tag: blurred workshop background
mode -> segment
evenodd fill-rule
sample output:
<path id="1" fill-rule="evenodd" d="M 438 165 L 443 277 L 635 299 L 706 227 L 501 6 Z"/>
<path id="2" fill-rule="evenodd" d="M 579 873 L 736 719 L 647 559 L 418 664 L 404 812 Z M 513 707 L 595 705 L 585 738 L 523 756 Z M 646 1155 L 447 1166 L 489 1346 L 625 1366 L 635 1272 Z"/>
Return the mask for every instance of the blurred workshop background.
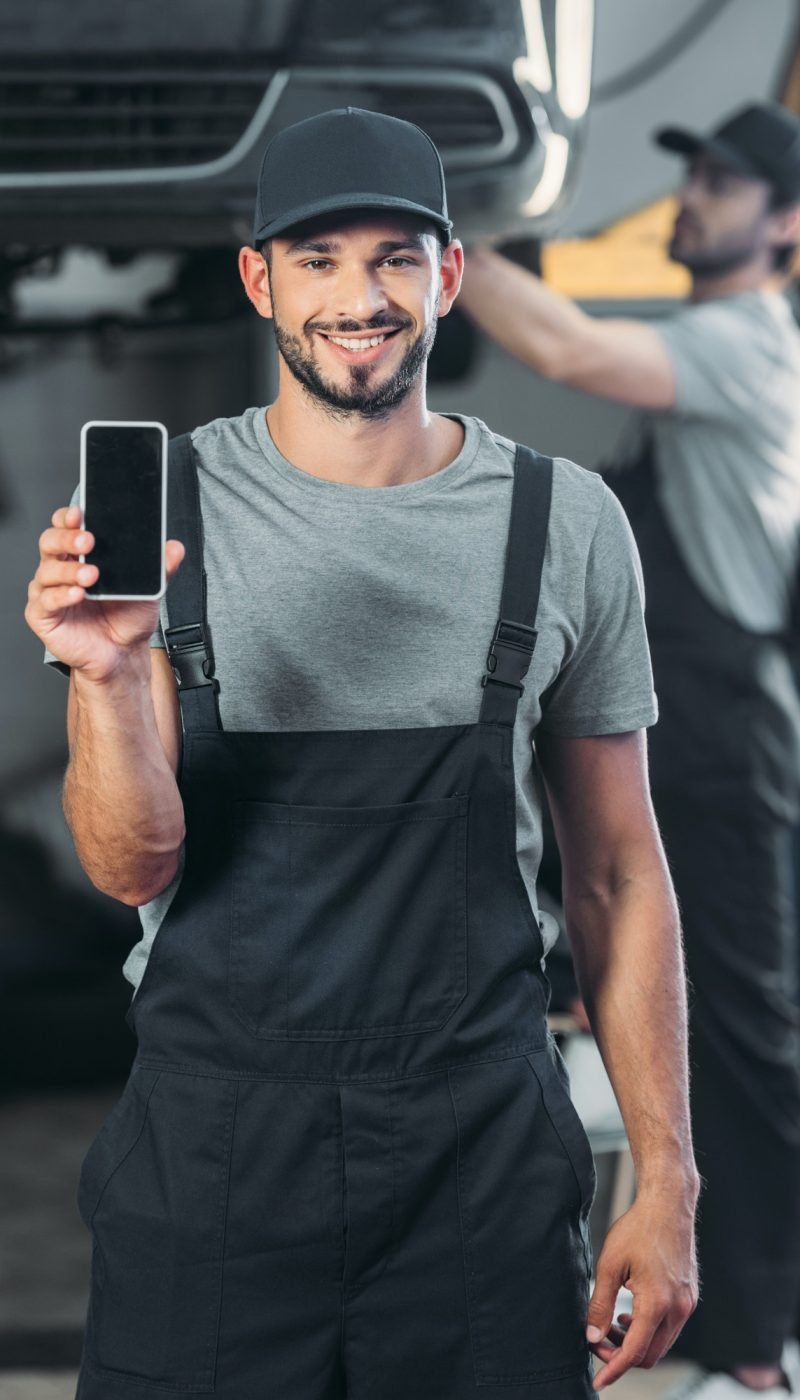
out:
<path id="1" fill-rule="evenodd" d="M 666 258 L 679 165 L 650 144 L 653 128 L 676 121 L 705 131 L 746 99 L 773 98 L 800 108 L 797 0 L 449 0 L 175 0 L 121 5 L 102 0 L 4 0 L 0 8 L 0 616 L 0 872 L 0 1398 L 65 1400 L 74 1390 L 87 1290 L 89 1243 L 73 1202 L 81 1157 L 123 1083 L 135 1046 L 123 1019 L 131 991 L 120 968 L 139 931 L 137 914 L 94 891 L 77 863 L 59 805 L 65 758 L 65 681 L 48 668 L 21 615 L 40 532 L 77 484 L 79 429 L 87 419 L 158 419 L 174 434 L 271 399 L 276 376 L 270 331 L 244 298 L 236 268 L 237 250 L 249 237 L 256 172 L 266 140 L 289 121 L 350 103 L 415 120 L 432 135 L 443 156 L 456 232 L 466 243 L 487 237 L 599 315 L 656 316 L 687 291 L 686 273 Z M 431 406 L 478 415 L 503 434 L 591 467 L 612 453 L 628 411 L 540 380 L 485 339 L 458 311 L 443 322 L 431 363 Z M 601 1164 L 595 1232 L 627 1204 L 633 1186 L 620 1121 L 591 1042 L 564 1015 L 554 1021 L 571 1065 L 576 1099 Z M 662 1395 L 681 1368 L 669 1363 L 658 1373 L 628 1377 L 617 1389 L 625 1397 Z M 558 916 L 558 889 L 542 896 Z"/>

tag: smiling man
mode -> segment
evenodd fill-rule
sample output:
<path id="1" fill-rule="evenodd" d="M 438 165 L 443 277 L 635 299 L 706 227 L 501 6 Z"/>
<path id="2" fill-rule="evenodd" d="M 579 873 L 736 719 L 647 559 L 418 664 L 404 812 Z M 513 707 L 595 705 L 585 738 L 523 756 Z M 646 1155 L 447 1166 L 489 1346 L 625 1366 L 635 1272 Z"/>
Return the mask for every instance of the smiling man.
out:
<path id="1" fill-rule="evenodd" d="M 676 910 L 648 798 L 643 730 L 655 717 L 636 559 L 621 509 L 598 477 L 511 444 L 476 419 L 428 412 L 425 369 L 437 324 L 459 293 L 463 250 L 452 234 L 438 152 L 416 126 L 352 108 L 286 128 L 265 151 L 252 245 L 239 255 L 244 287 L 259 314 L 275 322 L 280 380 L 274 403 L 202 427 L 171 445 L 169 588 L 157 633 L 157 605 L 95 603 L 83 591 L 97 575 L 77 510 L 56 510 L 30 591 L 27 620 L 71 675 L 65 808 L 84 868 L 101 889 L 141 909 L 144 935 L 127 960 L 138 1053 L 128 1086 L 84 1162 L 79 1203 L 96 1241 L 80 1400 L 151 1400 L 167 1391 L 314 1400 L 583 1400 L 633 1366 L 654 1364 L 697 1301 L 692 1226 L 697 1187 L 688 1127 L 684 987 Z M 638 1174 L 637 1202 L 609 1231 L 589 1301 L 592 1161 L 545 1018 L 548 990 L 541 960 L 552 935 L 538 916 L 535 881 L 541 849 L 540 772 L 547 784 L 563 850 L 567 907 L 586 1001 L 624 1112 Z M 634 1292 L 633 1317 L 613 1318 L 620 1285 Z M 593 1382 L 591 1352 L 606 1364 Z"/>

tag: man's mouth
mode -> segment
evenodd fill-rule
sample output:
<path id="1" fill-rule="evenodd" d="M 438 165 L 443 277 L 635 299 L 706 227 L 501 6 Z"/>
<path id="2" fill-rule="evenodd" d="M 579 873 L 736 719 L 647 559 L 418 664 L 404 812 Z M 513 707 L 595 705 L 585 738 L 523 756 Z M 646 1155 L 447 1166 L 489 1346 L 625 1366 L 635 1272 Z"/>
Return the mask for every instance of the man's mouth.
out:
<path id="1" fill-rule="evenodd" d="M 316 332 L 335 348 L 337 354 L 347 362 L 360 363 L 370 362 L 380 357 L 383 347 L 398 334 L 401 328 L 397 327 L 378 332 L 369 332 L 362 334 L 339 335 L 322 331 Z"/>
<path id="2" fill-rule="evenodd" d="M 681 213 L 677 218 L 675 223 L 673 232 L 674 236 L 679 236 L 688 233 L 698 233 L 699 231 L 697 224 L 693 219 Z"/>

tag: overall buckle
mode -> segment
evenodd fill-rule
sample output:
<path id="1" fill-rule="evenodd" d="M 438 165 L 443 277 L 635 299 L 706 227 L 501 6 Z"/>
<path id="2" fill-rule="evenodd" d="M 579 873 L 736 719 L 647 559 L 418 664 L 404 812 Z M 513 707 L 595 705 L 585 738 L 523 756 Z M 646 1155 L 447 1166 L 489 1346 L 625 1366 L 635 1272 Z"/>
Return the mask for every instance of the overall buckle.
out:
<path id="1" fill-rule="evenodd" d="M 523 678 L 528 671 L 538 635 L 534 628 L 500 618 L 497 624 L 486 662 L 489 674 L 482 677 L 482 687 L 492 682 L 515 689 L 520 696 L 524 691 Z"/>
<path id="2" fill-rule="evenodd" d="M 203 625 L 199 623 L 167 628 L 164 633 L 170 662 L 180 690 L 209 686 L 219 690 L 218 682 L 214 676 L 214 661 L 210 643 Z"/>

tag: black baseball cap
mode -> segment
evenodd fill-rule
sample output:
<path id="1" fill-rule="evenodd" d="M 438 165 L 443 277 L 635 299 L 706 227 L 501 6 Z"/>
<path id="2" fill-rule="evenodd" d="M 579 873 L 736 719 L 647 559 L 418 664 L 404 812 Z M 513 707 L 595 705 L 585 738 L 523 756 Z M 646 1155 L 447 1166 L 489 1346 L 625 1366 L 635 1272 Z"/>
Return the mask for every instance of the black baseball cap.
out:
<path id="1" fill-rule="evenodd" d="M 665 149 L 688 157 L 703 152 L 739 173 L 767 181 L 788 204 L 800 200 L 800 118 L 788 109 L 772 103 L 754 103 L 742 108 L 707 136 L 674 127 L 664 128 L 655 133 L 655 141 Z"/>
<path id="2" fill-rule="evenodd" d="M 286 127 L 273 136 L 264 153 L 258 180 L 253 240 L 255 246 L 297 224 L 323 214 L 349 210 L 391 210 L 414 214 L 434 222 L 444 242 L 450 242 L 452 225 L 448 215 L 443 169 L 439 154 L 431 138 L 415 124 L 372 111 L 351 107 L 328 111 Z"/>

